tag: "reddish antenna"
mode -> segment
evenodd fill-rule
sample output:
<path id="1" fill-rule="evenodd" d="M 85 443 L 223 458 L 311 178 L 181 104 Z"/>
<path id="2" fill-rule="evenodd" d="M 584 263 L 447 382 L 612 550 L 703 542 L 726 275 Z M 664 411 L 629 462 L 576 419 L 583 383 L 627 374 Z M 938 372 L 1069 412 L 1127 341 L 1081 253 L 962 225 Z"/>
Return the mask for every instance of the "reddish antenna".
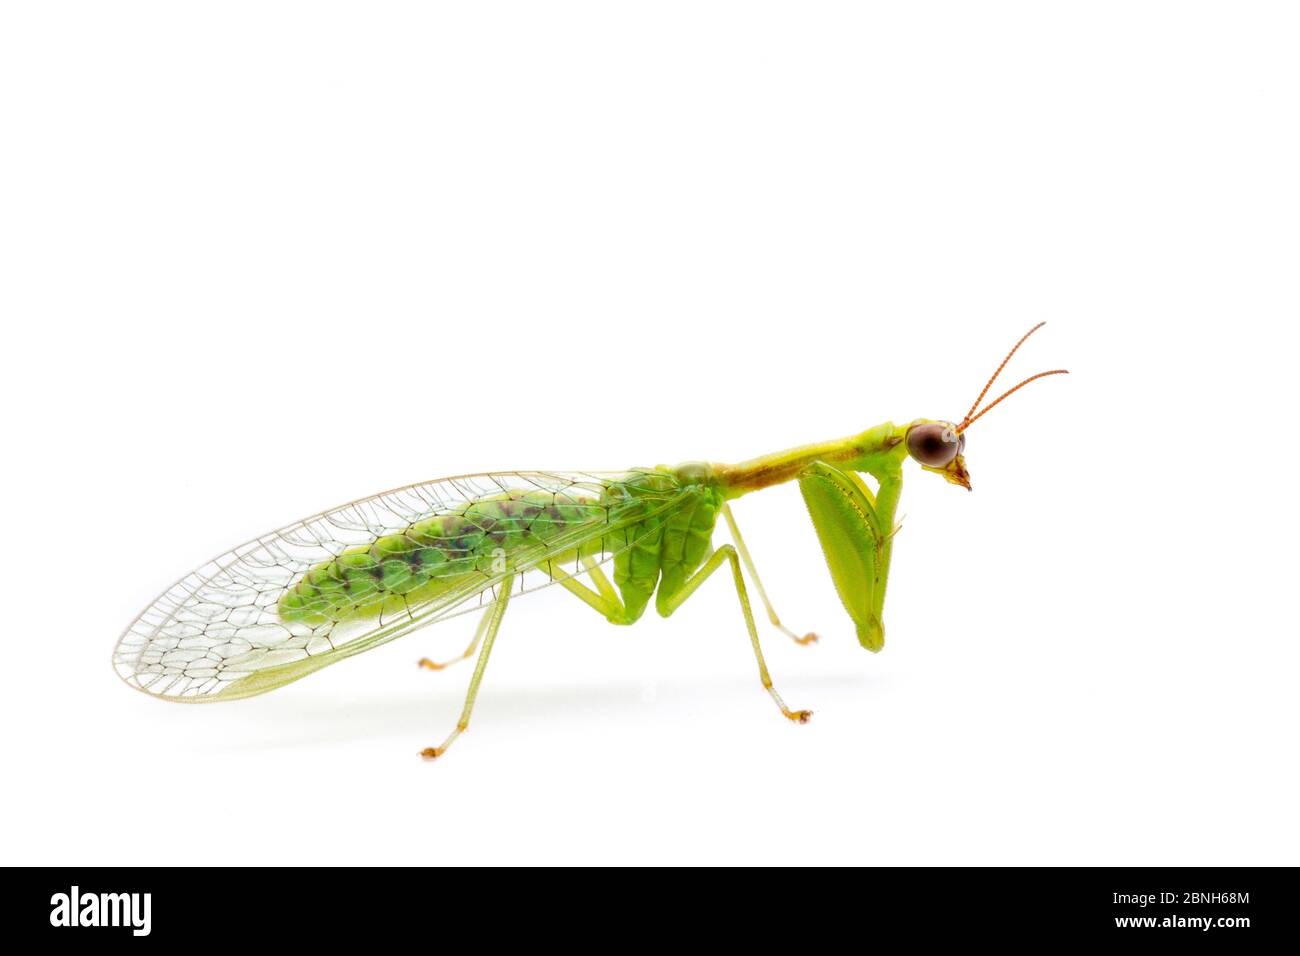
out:
<path id="1" fill-rule="evenodd" d="M 1029 337 L 1046 324 L 1046 322 L 1040 322 L 1029 330 L 1010 351 L 992 375 L 969 410 L 955 430 L 956 434 L 961 434 L 973 423 L 1012 394 L 1031 382 L 1040 378 L 1058 374 L 1068 374 L 1068 370 L 1060 369 L 1041 372 L 1026 379 L 1004 393 L 976 414 L 976 411 L 998 377 L 1014 355 Z"/>

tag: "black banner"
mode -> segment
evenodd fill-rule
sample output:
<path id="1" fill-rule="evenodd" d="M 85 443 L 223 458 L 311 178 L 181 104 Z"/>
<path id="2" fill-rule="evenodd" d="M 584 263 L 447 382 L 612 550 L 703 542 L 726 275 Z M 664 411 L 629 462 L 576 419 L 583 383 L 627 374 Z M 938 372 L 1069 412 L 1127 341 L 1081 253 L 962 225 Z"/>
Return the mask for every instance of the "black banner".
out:
<path id="1" fill-rule="evenodd" d="M 71 941 L 146 946 L 152 941 L 250 940 L 337 943 L 403 928 L 418 933 L 423 925 L 443 937 L 451 924 L 571 934 L 619 924 L 639 927 L 637 934 L 674 933 L 698 922 L 720 941 L 734 933 L 736 941 L 769 935 L 828 942 L 827 932 L 850 933 L 865 944 L 901 933 L 918 941 L 1134 941 L 1140 945 L 1206 943 L 1227 947 L 1288 941 L 1295 933 L 1291 869 L 865 869 L 859 872 L 765 870 L 709 876 L 671 871 L 595 878 L 577 869 L 562 876 L 405 869 L 52 869 L 8 870 L 7 925 Z"/>

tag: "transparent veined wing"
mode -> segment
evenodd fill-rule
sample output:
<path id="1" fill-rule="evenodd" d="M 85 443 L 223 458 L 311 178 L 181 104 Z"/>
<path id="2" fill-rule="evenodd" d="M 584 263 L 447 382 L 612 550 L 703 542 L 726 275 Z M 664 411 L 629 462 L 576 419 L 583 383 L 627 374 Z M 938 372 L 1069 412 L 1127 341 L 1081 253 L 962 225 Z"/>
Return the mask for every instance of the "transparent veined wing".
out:
<path id="1" fill-rule="evenodd" d="M 653 518 L 674 508 L 695 491 L 663 471 L 633 471 L 618 473 L 517 472 L 470 475 L 411 485 L 361 499 L 271 532 L 216 557 L 172 585 L 138 616 L 118 641 L 113 659 L 116 672 L 133 688 L 168 699 L 193 702 L 234 699 L 268 691 L 346 657 L 376 647 L 421 626 L 489 606 L 503 581 L 511 580 L 512 598 L 582 572 L 578 558 L 606 562 L 655 528 Z"/>

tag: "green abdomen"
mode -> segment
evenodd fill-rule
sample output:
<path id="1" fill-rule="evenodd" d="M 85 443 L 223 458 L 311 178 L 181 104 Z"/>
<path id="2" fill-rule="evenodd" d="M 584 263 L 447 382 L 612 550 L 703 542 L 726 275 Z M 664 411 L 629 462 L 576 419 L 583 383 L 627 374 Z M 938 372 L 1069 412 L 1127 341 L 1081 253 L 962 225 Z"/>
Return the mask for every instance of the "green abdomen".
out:
<path id="1" fill-rule="evenodd" d="M 278 607 L 281 619 L 314 625 L 377 613 L 394 600 L 413 604 L 429 600 L 475 573 L 485 578 L 505 569 L 520 551 L 538 552 L 574 529 L 606 521 L 606 510 L 596 498 L 587 496 L 561 496 L 545 491 L 513 491 L 472 501 L 458 512 L 435 515 L 414 523 L 403 532 L 380 537 L 371 544 L 349 548 L 333 560 L 313 567 L 281 597 Z M 591 547 L 600 548 L 599 539 Z"/>

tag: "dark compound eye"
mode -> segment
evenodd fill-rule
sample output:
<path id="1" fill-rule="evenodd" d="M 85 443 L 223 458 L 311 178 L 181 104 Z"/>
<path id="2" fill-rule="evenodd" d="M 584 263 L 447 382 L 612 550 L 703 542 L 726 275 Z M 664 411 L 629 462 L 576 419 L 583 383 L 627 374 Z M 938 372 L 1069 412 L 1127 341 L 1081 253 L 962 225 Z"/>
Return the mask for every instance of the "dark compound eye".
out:
<path id="1" fill-rule="evenodd" d="M 952 425 L 935 423 L 914 426 L 907 434 L 908 453 L 921 464 L 935 468 L 944 468 L 964 449 L 965 443 L 964 435 L 957 435 Z"/>

